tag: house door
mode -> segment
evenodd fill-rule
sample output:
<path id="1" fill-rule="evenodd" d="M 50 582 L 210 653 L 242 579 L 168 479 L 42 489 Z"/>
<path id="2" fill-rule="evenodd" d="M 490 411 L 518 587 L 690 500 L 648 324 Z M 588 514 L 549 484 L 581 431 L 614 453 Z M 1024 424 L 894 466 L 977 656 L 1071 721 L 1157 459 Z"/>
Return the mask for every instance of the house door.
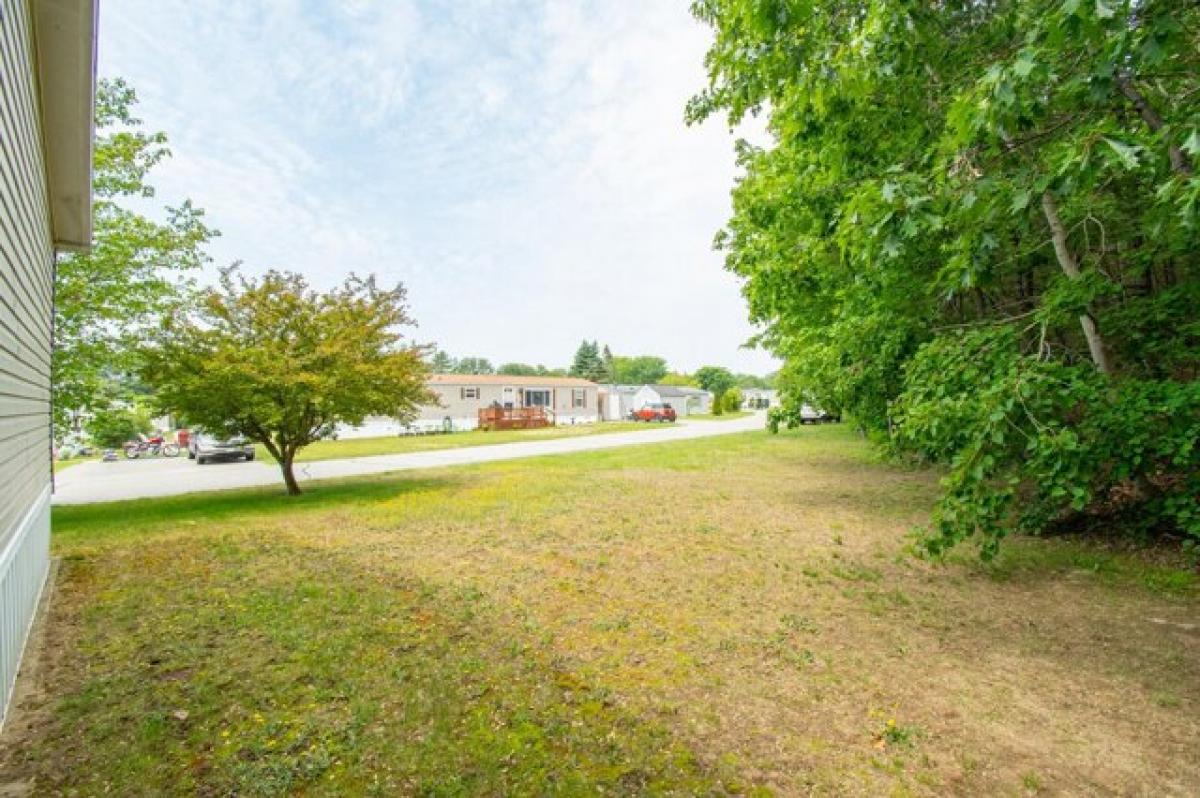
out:
<path id="1" fill-rule="evenodd" d="M 504 408 L 511 409 L 516 406 L 515 395 L 515 388 L 512 386 L 504 386 L 502 390 L 502 404 Z"/>

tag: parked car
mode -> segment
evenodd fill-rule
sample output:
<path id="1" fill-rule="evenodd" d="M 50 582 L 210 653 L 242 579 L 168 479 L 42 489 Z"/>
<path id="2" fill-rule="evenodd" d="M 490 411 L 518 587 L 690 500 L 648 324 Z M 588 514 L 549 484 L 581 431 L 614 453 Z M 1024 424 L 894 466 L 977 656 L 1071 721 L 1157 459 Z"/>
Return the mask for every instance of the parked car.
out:
<path id="1" fill-rule="evenodd" d="M 841 417 L 806 404 L 801 406 L 800 417 L 800 424 L 815 424 L 827 422 L 839 422 Z"/>
<path id="2" fill-rule="evenodd" d="M 631 413 L 631 420 L 637 421 L 654 422 L 675 422 L 677 417 L 676 412 L 671 404 L 664 404 L 654 403 L 645 405 L 640 409 Z"/>
<path id="3" fill-rule="evenodd" d="M 188 442 L 188 458 L 196 460 L 197 464 L 203 465 L 215 460 L 228 460 L 243 459 L 247 461 L 255 460 L 255 447 L 245 439 L 240 437 L 221 439 L 201 431 L 191 431 Z"/>

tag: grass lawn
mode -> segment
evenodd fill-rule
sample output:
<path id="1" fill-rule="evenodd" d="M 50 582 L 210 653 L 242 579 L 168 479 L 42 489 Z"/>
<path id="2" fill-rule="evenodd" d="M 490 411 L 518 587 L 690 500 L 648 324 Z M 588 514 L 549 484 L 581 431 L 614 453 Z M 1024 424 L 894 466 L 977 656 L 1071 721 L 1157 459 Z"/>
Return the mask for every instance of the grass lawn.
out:
<path id="1" fill-rule="evenodd" d="M 38 676 L 5 730 L 0 769 L 45 794 L 352 795 L 693 794 L 1200 794 L 1200 593 L 1195 576 L 1164 555 L 1059 539 L 1010 541 L 999 560 L 985 568 L 966 549 L 940 566 L 912 557 L 908 531 L 926 518 L 937 475 L 886 466 L 843 426 L 830 424 L 772 436 L 758 433 L 322 484 L 295 500 L 264 490 L 54 509 L 54 550 L 62 559 L 43 644 L 32 651 Z"/>
<path id="2" fill-rule="evenodd" d="M 93 460 L 99 459 L 98 456 L 83 456 L 64 459 L 53 459 L 53 469 L 55 474 L 75 465 Z"/>
<path id="3" fill-rule="evenodd" d="M 296 458 L 298 463 L 332 459 L 394 454 L 536 440 L 584 436 L 644 429 L 650 426 L 633 422 L 607 422 L 594 424 L 550 427 L 528 430 L 471 431 L 446 434 L 395 436 L 320 441 L 301 449 Z M 259 444 L 256 457 L 269 460 L 270 455 Z"/>
<path id="4" fill-rule="evenodd" d="M 690 421 L 727 421 L 746 417 L 752 415 L 754 411 L 735 411 L 731 412 L 726 412 L 721 415 L 715 415 L 711 413 L 694 413 L 684 418 Z"/>

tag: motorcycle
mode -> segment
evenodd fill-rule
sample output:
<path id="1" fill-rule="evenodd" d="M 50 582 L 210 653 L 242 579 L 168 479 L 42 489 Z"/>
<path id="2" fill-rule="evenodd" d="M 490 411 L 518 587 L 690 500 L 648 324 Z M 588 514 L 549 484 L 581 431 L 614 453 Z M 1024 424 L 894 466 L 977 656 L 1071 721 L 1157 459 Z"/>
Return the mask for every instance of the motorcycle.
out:
<path id="1" fill-rule="evenodd" d="M 160 456 L 172 458 L 179 455 L 180 449 L 177 444 L 166 441 L 163 436 L 147 437 L 142 435 L 139 440 L 127 442 L 124 448 L 124 454 L 127 459 L 136 459 L 143 456 Z"/>

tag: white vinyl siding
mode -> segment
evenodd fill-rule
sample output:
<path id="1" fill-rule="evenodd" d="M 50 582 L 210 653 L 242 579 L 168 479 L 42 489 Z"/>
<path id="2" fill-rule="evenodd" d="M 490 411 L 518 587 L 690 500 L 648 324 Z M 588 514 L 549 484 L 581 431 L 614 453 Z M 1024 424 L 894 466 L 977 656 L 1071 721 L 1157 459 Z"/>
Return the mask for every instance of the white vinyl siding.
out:
<path id="1" fill-rule="evenodd" d="M 29 624 L 48 566 L 50 463 L 50 357 L 52 341 L 53 257 L 39 110 L 33 64 L 32 31 L 27 0 L 0 0 L 0 271 L 0 487 L 0 658 L 0 677 L 3 681 L 4 709 L 13 684 Z"/>
<path id="2" fill-rule="evenodd" d="M 7 542 L 16 525 L 50 480 L 50 369 L 53 262 L 43 162 L 31 52 L 31 31 L 27 4 L 21 0 L 1 0 L 3 13 L 0 23 L 0 205 L 0 480 L 7 498 L 0 506 L 0 548 Z"/>

